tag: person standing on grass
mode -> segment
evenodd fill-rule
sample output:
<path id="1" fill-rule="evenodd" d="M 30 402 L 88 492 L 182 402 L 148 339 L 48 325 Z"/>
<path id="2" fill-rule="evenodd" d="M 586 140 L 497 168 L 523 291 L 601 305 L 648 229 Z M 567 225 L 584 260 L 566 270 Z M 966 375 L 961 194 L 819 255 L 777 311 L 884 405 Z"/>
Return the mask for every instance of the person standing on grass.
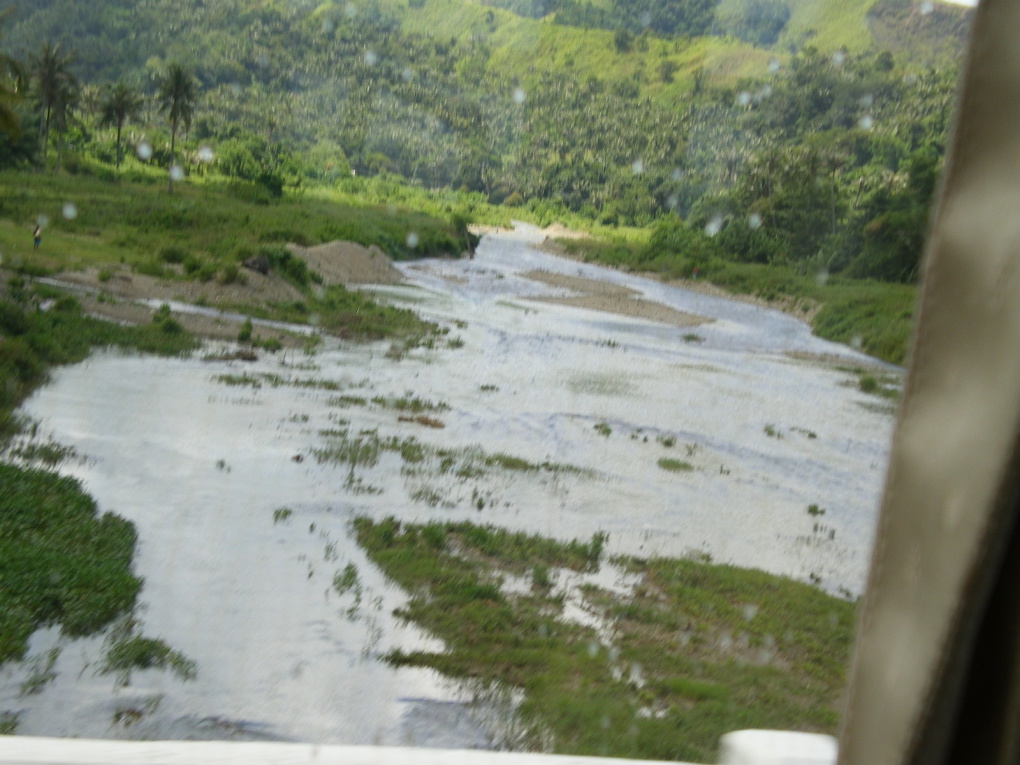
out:
<path id="1" fill-rule="evenodd" d="M 41 235 L 42 231 L 41 226 L 37 224 L 34 229 L 33 236 L 34 250 L 38 250 L 41 243 Z"/>

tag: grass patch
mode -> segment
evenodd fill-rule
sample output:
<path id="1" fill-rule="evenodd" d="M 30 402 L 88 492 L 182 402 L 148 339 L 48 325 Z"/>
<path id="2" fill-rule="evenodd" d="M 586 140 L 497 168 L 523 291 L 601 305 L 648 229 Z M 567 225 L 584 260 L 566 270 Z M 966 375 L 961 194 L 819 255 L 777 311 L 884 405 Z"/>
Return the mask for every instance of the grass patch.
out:
<path id="1" fill-rule="evenodd" d="M 694 466 L 687 462 L 670 458 L 660 458 L 657 463 L 661 469 L 671 472 L 690 472 L 694 470 Z"/>
<path id="2" fill-rule="evenodd" d="M 588 585 L 580 590 L 588 608 L 614 624 L 614 645 L 602 645 L 593 629 L 562 619 L 563 600 L 551 585 L 550 567 L 592 571 L 604 555 L 605 535 L 586 541 L 561 542 L 472 524 L 402 524 L 392 518 L 377 522 L 361 517 L 353 523 L 358 541 L 377 565 L 411 595 L 400 614 L 440 637 L 449 649 L 443 653 L 393 651 L 387 658 L 394 665 L 429 666 L 447 675 L 524 691 L 524 699 L 518 710 L 526 746 L 544 744 L 555 753 L 702 762 L 714 759 L 720 735 L 740 727 L 835 732 L 854 622 L 854 606 L 804 584 L 760 572 L 690 560 L 617 560 L 638 582 L 632 593 L 623 597 Z M 506 575 L 528 576 L 534 586 L 525 594 L 505 594 L 499 584 Z"/>
<path id="3" fill-rule="evenodd" d="M 59 623 L 66 635 L 80 636 L 94 633 L 119 614 L 132 607 L 142 582 L 131 573 L 131 561 L 137 540 L 133 524 L 109 513 L 100 516 L 93 500 L 84 493 L 78 481 L 45 471 L 0 464 L 0 595 L 0 662 L 23 657 L 30 634 L 40 627 Z"/>

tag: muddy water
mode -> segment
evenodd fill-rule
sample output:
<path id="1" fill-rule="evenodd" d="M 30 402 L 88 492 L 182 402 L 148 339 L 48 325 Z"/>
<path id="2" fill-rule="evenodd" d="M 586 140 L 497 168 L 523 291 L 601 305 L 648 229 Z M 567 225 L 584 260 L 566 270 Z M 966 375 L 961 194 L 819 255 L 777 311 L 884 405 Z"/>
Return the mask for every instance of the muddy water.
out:
<path id="1" fill-rule="evenodd" d="M 79 477 L 101 506 L 137 523 L 137 571 L 144 579 L 139 633 L 162 639 L 198 663 L 198 678 L 186 682 L 164 671 L 135 672 L 128 680 L 100 673 L 104 637 L 69 642 L 51 629 L 35 635 L 29 661 L 0 670 L 0 709 L 17 712 L 23 734 L 144 738 L 261 738 L 323 742 L 470 747 L 489 745 L 494 730 L 464 691 L 428 671 L 389 669 L 377 658 L 391 648 L 435 646 L 434 640 L 391 616 L 403 600 L 348 537 L 352 516 L 472 520 L 568 539 L 608 531 L 610 551 L 645 555 L 699 552 L 721 561 L 768 569 L 856 593 L 862 587 L 892 420 L 887 402 L 861 393 L 852 374 L 790 357 L 790 353 L 840 355 L 850 364 L 868 362 L 852 350 L 812 338 L 806 327 L 788 316 L 549 256 L 530 247 L 537 234 L 524 228 L 484 241 L 474 261 L 433 261 L 404 266 L 412 286 L 380 288 L 379 293 L 451 328 L 448 340 L 394 359 L 385 345 L 327 347 L 311 357 L 289 352 L 250 363 L 132 357 L 106 353 L 59 372 L 24 407 L 44 431 L 82 455 L 61 469 Z M 319 464 L 313 450 L 328 447 L 343 430 L 407 438 L 462 454 L 497 453 L 579 469 L 530 472 L 493 469 L 463 478 L 442 471 L 432 459 L 414 467 L 385 451 L 374 466 Z M 533 269 L 615 281 L 655 301 L 714 320 L 692 330 L 526 299 L 566 293 L 522 276 Z M 369 400 L 404 396 L 445 404 L 439 429 L 399 420 L 396 409 Z M 59 647 L 50 682 L 24 693 L 25 680 L 45 673 L 44 656 Z M 339 592 L 333 580 L 351 566 L 358 586 Z M 218 377 L 247 374 L 263 384 L 226 385 Z M 663 470 L 662 459 L 688 464 L 690 470 Z M 822 517 L 807 514 L 812 503 L 826 510 Z"/>

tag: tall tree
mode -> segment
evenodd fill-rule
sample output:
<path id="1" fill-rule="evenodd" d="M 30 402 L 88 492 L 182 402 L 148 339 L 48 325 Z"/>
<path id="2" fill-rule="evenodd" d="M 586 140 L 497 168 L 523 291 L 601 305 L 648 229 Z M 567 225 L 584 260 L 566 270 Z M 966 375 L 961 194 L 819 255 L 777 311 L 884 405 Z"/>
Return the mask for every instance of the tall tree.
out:
<path id="1" fill-rule="evenodd" d="M 16 139 L 21 135 L 20 122 L 13 106 L 19 99 L 25 85 L 25 75 L 19 62 L 6 54 L 0 53 L 0 132 L 4 132 Z M 0 14 L 0 25 L 2 25 L 13 9 L 9 9 Z"/>
<path id="2" fill-rule="evenodd" d="M 142 96 L 134 89 L 121 81 L 106 89 L 102 96 L 101 103 L 101 124 L 116 127 L 116 145 L 117 149 L 116 166 L 118 170 L 122 160 L 122 129 L 127 120 L 137 119 L 143 103 Z"/>
<path id="3" fill-rule="evenodd" d="M 47 42 L 43 46 L 40 54 L 31 60 L 31 67 L 41 114 L 39 130 L 40 143 L 43 151 L 43 166 L 46 167 L 46 156 L 52 119 L 55 111 L 65 113 L 62 105 L 66 105 L 69 94 L 77 91 L 77 80 L 69 70 L 74 58 L 73 53 L 64 54 L 61 50 L 60 44 L 52 45 Z"/>
<path id="4" fill-rule="evenodd" d="M 166 113 L 171 129 L 171 151 L 168 181 L 168 189 L 171 194 L 173 190 L 173 172 L 176 136 L 179 128 L 184 127 L 186 131 L 190 126 L 197 97 L 196 83 L 192 74 L 179 64 L 170 64 L 166 72 L 159 78 L 157 88 L 157 100 L 160 113 Z"/>
<path id="5" fill-rule="evenodd" d="M 81 88 L 76 80 L 72 79 L 63 82 L 56 95 L 52 108 L 52 117 L 53 125 L 56 135 L 56 158 L 54 168 L 54 173 L 60 170 L 63 155 L 64 139 L 73 119 L 75 108 L 80 104 Z"/>

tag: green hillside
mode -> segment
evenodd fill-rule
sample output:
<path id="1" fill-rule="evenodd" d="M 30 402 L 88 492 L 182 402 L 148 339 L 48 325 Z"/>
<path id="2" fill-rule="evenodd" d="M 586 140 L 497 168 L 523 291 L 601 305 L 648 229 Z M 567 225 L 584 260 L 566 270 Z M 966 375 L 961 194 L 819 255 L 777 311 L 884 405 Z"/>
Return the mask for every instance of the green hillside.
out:
<path id="1" fill-rule="evenodd" d="M 632 0 L 365 0 L 143 0 L 39 0 L 29 5 L 0 0 L 13 13 L 4 20 L 3 50 L 35 70 L 46 45 L 59 45 L 75 86 L 52 131 L 46 128 L 47 109 L 38 93 L 12 103 L 27 128 L 18 142 L 0 136 L 0 166 L 31 166 L 115 175 L 118 151 L 115 127 L 101 118 L 111 83 L 121 81 L 141 99 L 141 109 L 124 122 L 124 144 L 152 146 L 150 164 L 180 163 L 185 174 L 223 176 L 273 198 L 323 185 L 344 195 L 361 193 L 351 177 L 377 179 L 392 193 L 403 184 L 418 201 L 455 194 L 430 212 L 549 223 L 569 216 L 588 225 L 649 227 L 679 215 L 690 236 L 665 239 L 671 274 L 697 250 L 726 261 L 787 267 L 799 276 L 825 274 L 909 283 L 916 277 L 928 202 L 942 158 L 970 10 L 909 0 Z M 193 120 L 173 131 L 156 100 L 157 85 L 174 64 L 195 81 Z M 123 171 L 142 172 L 130 156 Z"/>

